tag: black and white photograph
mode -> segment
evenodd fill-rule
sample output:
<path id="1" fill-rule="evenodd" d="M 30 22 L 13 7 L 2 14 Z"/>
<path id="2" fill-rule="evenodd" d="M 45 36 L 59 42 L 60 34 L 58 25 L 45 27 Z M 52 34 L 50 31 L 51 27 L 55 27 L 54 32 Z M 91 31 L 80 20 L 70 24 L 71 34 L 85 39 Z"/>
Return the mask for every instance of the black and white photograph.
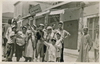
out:
<path id="1" fill-rule="evenodd" d="M 99 19 L 100 15 L 99 10 L 99 1 L 67 1 L 42 1 L 25 1 L 7 0 L 3 0 L 2 5 L 2 43 L 1 41 L 2 48 L 1 55 L 2 59 L 1 58 L 2 62 L 99 62 Z"/>

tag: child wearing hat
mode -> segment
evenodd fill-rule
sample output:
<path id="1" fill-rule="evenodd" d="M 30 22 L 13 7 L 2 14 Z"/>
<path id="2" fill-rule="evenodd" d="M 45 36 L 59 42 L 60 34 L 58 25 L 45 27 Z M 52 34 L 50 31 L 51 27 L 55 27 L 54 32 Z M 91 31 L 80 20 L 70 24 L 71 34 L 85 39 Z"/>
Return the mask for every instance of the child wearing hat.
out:
<path id="1" fill-rule="evenodd" d="M 45 41 L 48 43 L 51 43 L 51 39 L 53 38 L 54 34 L 52 31 L 52 27 L 50 26 L 48 26 L 47 29 L 45 37 Z M 45 56 L 45 60 L 46 62 L 49 54 L 48 53 L 48 47 L 46 46 L 44 46 L 44 50 L 45 54 L 44 52 Z"/>
<path id="2" fill-rule="evenodd" d="M 36 35 L 36 57 L 35 55 L 36 59 L 37 62 L 39 54 L 40 56 L 39 60 L 42 61 L 44 53 L 43 48 L 44 46 L 43 41 L 44 37 L 44 33 L 43 28 L 44 30 L 44 25 L 42 24 L 40 24 L 37 30 Z"/>

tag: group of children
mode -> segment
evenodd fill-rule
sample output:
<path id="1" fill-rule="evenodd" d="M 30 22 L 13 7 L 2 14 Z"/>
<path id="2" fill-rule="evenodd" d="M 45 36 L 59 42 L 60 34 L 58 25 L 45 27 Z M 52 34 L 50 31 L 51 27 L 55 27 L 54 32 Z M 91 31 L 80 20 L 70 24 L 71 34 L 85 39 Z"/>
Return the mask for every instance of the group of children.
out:
<path id="1" fill-rule="evenodd" d="M 39 24 L 39 25 L 37 28 L 35 25 L 31 26 L 28 24 L 26 26 L 20 27 L 23 29 L 19 30 L 17 28 L 16 22 L 14 26 L 10 26 L 7 30 L 6 35 L 7 41 L 8 39 L 6 46 L 6 60 L 8 61 L 12 61 L 13 54 L 15 53 L 16 61 L 20 61 L 20 58 L 23 57 L 25 58 L 25 62 L 29 62 L 28 61 L 30 62 L 34 60 L 37 61 L 39 56 L 40 59 L 38 60 L 41 62 L 60 62 L 61 60 L 62 46 L 63 40 L 61 32 L 58 30 L 53 30 L 53 27 L 52 26 L 48 26 L 48 27 L 44 29 L 44 25 L 43 24 Z M 61 23 L 62 25 L 62 22 Z"/>

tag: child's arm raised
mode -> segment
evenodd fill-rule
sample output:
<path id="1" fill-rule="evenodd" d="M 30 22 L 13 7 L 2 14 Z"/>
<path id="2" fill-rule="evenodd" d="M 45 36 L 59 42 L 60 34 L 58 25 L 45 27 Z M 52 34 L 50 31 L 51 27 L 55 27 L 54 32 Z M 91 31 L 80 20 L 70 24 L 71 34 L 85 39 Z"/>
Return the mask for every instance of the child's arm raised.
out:
<path id="1" fill-rule="evenodd" d="M 56 48 L 62 48 L 59 46 L 55 45 Z"/>
<path id="2" fill-rule="evenodd" d="M 49 47 L 50 46 L 49 43 L 48 44 L 45 40 L 43 43 L 43 44 Z"/>

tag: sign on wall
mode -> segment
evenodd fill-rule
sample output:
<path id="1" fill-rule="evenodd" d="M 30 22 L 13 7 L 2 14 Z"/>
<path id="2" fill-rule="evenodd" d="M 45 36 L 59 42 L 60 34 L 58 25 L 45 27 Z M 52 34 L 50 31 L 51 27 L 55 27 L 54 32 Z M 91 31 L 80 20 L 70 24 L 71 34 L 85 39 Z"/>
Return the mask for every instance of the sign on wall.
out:
<path id="1" fill-rule="evenodd" d="M 41 8 L 39 4 L 35 5 L 30 5 L 29 10 L 30 15 L 31 14 L 35 14 L 41 12 L 42 12 Z"/>

